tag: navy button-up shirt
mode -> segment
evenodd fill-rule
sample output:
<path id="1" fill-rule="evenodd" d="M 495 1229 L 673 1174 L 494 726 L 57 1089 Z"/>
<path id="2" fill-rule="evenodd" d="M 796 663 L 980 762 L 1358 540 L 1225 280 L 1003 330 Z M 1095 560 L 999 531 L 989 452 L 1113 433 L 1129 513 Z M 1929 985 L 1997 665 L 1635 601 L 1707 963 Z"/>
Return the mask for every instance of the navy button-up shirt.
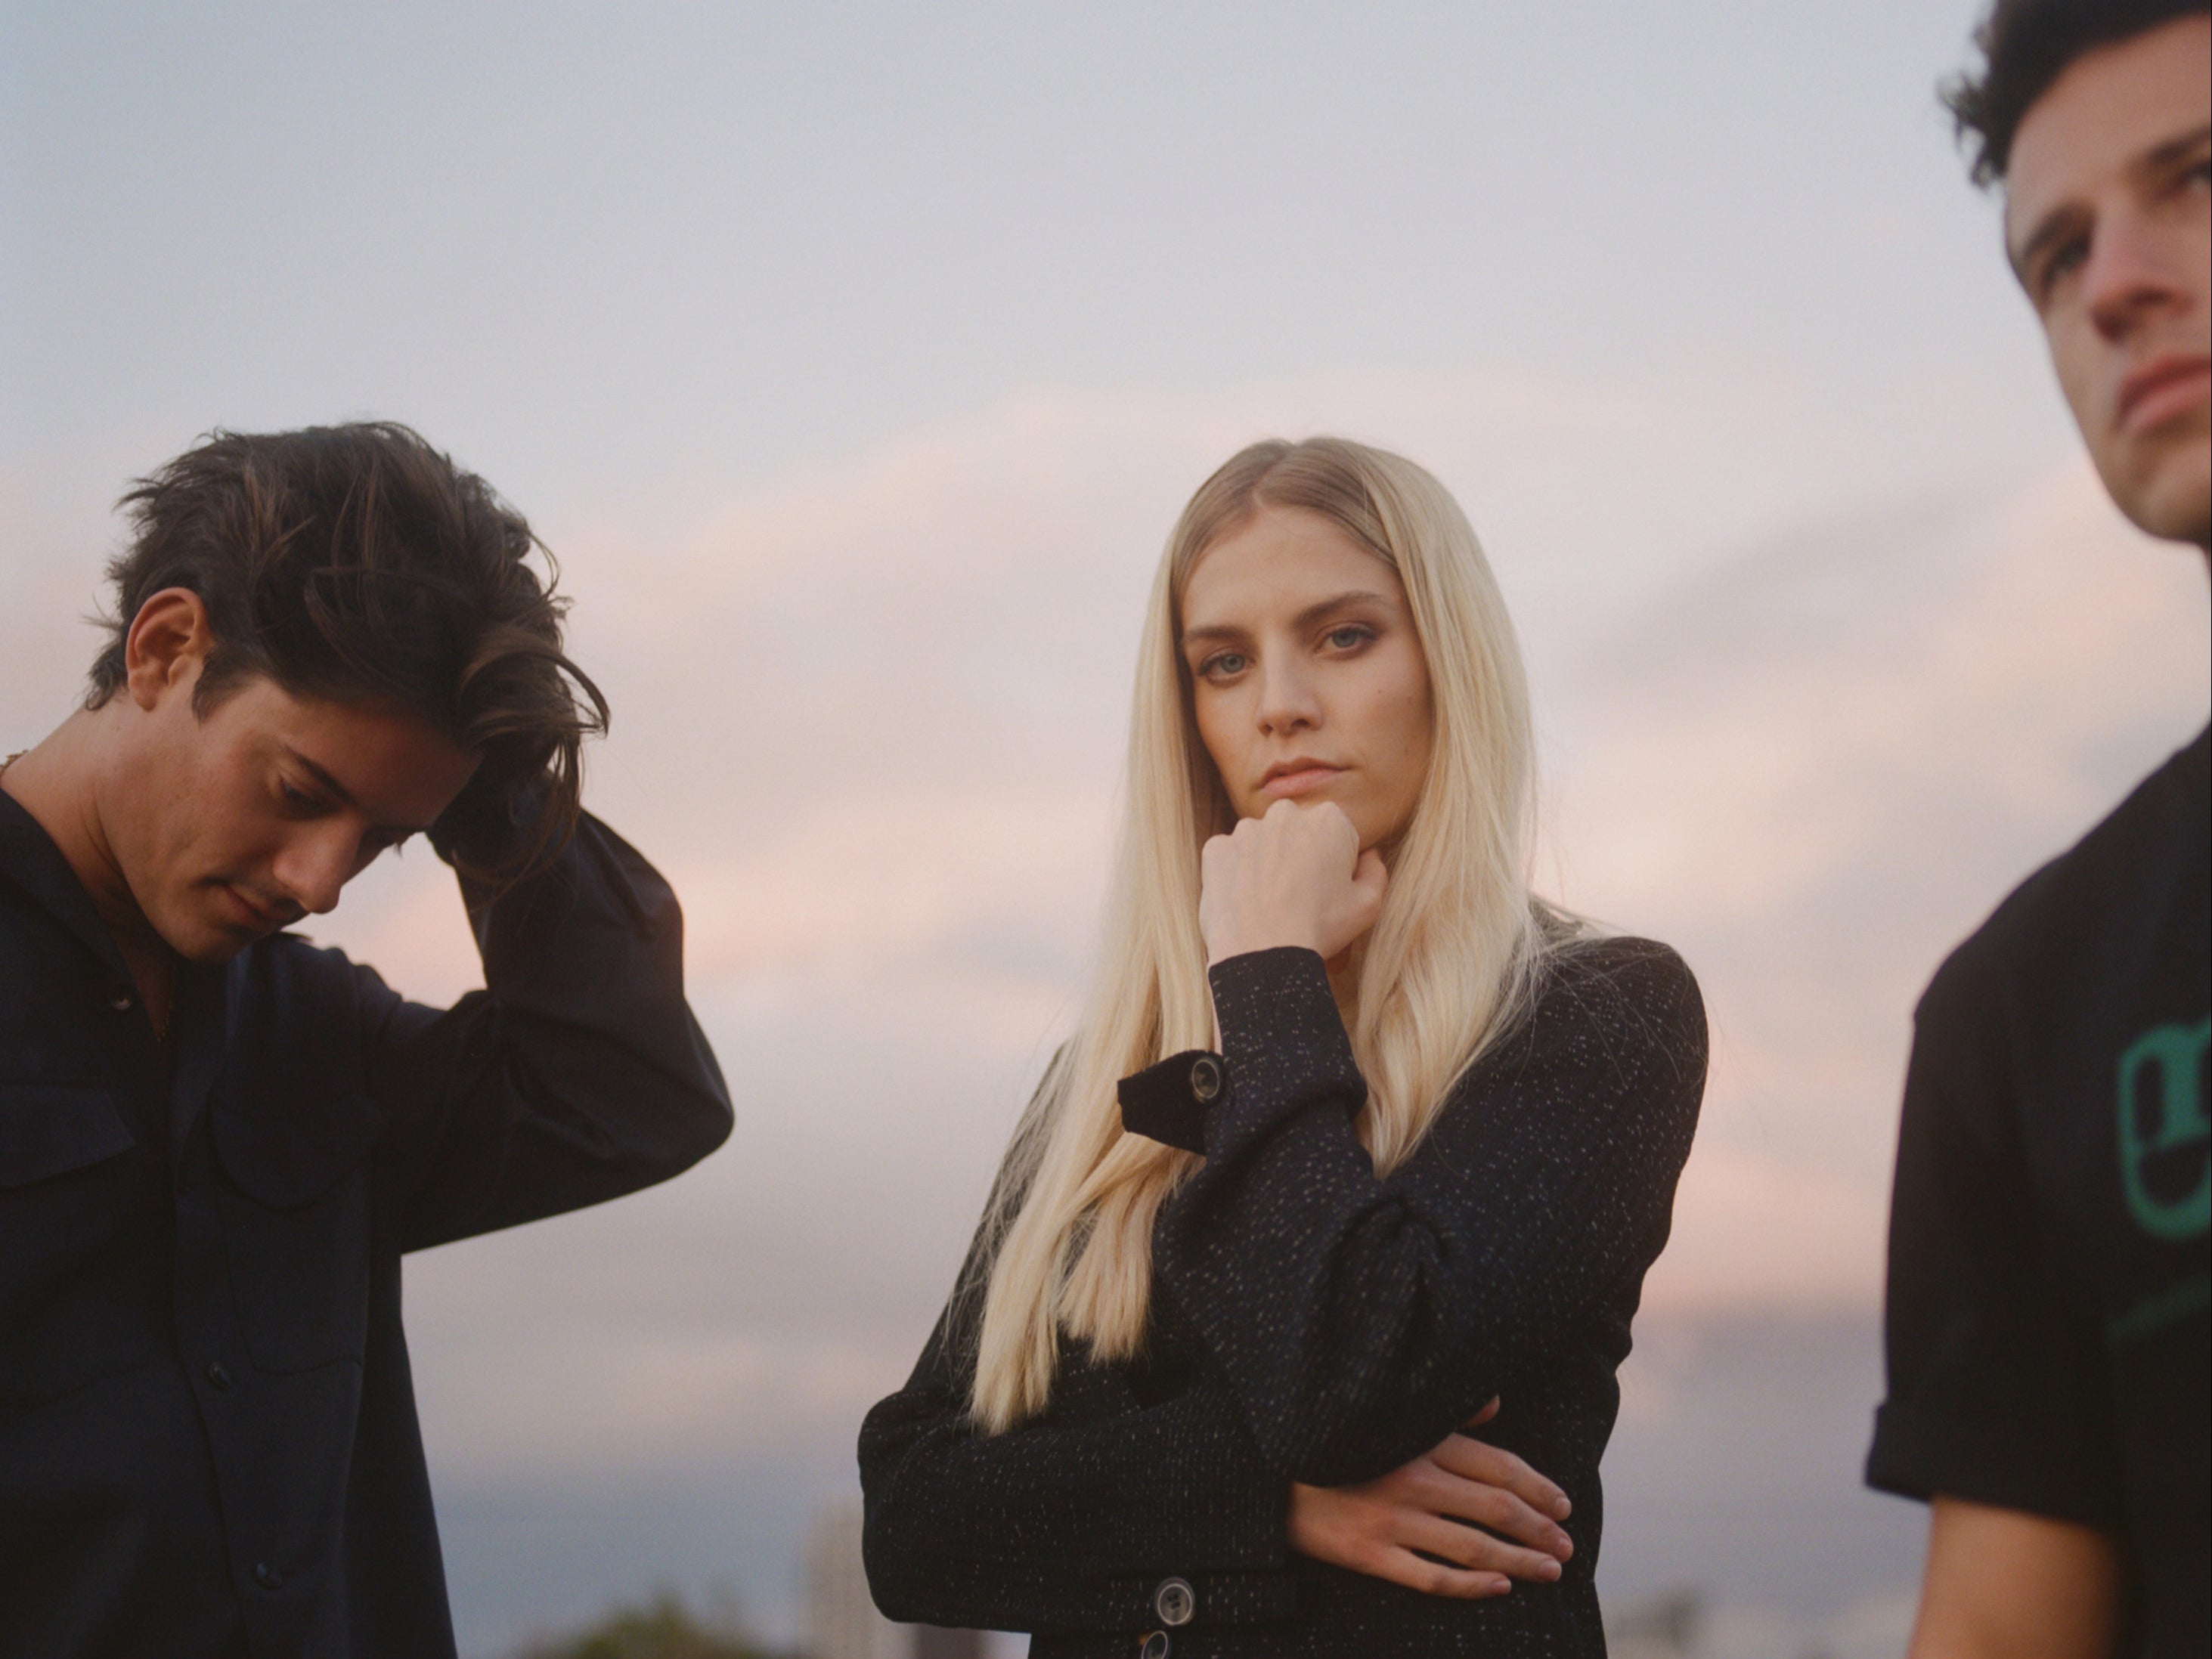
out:
<path id="1" fill-rule="evenodd" d="M 682 995 L 680 915 L 670 889 L 633 849 L 590 818 L 550 871 L 497 896 L 467 890 L 489 987 L 443 1012 L 405 1002 L 368 969 L 289 934 L 263 940 L 222 968 L 181 969 L 165 1056 L 111 937 L 58 848 L 15 799 L 0 791 L 0 1655 L 162 1659 L 437 1659 L 454 1648 L 400 1316 L 401 1253 L 595 1203 L 674 1175 L 721 1143 L 732 1121 L 722 1076 Z"/>

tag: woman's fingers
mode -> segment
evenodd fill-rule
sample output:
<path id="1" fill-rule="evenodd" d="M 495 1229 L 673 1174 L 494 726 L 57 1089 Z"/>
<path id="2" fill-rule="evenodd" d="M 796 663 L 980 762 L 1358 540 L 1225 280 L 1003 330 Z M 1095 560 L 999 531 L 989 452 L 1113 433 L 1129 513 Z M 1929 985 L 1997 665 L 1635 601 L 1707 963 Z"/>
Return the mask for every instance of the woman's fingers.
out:
<path id="1" fill-rule="evenodd" d="M 1439 1455 L 1432 1455 L 1431 1468 L 1419 1486 L 1422 1508 L 1436 1515 L 1476 1522 L 1514 1541 L 1560 1560 L 1571 1557 L 1573 1542 L 1566 1533 L 1511 1489 L 1482 1477 L 1467 1475 L 1445 1465 Z"/>
<path id="2" fill-rule="evenodd" d="M 1376 1480 L 1348 1489 L 1291 1486 L 1287 1531 L 1291 1547 L 1308 1556 L 1431 1595 L 1472 1600 L 1506 1593 L 1515 1577 L 1534 1583 L 1557 1582 L 1572 1544 L 1512 1494 L 1449 1473 L 1431 1456 L 1420 1458 Z M 1511 1528 L 1543 1541 L 1530 1548 Z"/>
<path id="3" fill-rule="evenodd" d="M 1282 945 L 1316 949 L 1327 959 L 1334 957 L 1374 925 L 1389 877 L 1379 856 L 1361 852 L 1357 829 L 1340 808 L 1327 801 L 1308 808 L 1282 799 L 1261 817 L 1243 819 L 1228 834 L 1212 836 L 1201 849 L 1200 928 L 1212 961 Z"/>
<path id="4" fill-rule="evenodd" d="M 1474 1415 L 1462 1425 L 1462 1431 L 1481 1426 L 1495 1418 L 1500 1408 L 1501 1402 L 1499 1397 L 1494 1396 Z"/>
<path id="5" fill-rule="evenodd" d="M 1387 867 L 1379 854 L 1373 848 L 1357 852 L 1352 880 L 1340 901 L 1326 914 L 1323 957 L 1333 959 L 1370 931 L 1379 918 L 1389 879 Z M 1357 850 L 1356 831 L 1352 842 Z"/>
<path id="6" fill-rule="evenodd" d="M 1409 1511 L 1402 1515 L 1398 1541 L 1404 1547 L 1445 1559 L 1462 1570 L 1499 1574 L 1529 1582 L 1555 1583 L 1564 1571 L 1560 1561 L 1551 1554 L 1519 1547 L 1442 1516 Z"/>
<path id="7" fill-rule="evenodd" d="M 1512 1580 L 1503 1573 L 1483 1570 L 1473 1570 L 1426 1559 L 1412 1550 L 1395 1546 L 1378 1551 L 1358 1570 L 1426 1595 L 1453 1599 L 1488 1599 L 1510 1593 Z"/>
<path id="8" fill-rule="evenodd" d="M 1506 1490 L 1538 1513 L 1554 1521 L 1565 1521 L 1573 1507 L 1564 1491 L 1511 1452 L 1463 1435 L 1453 1435 L 1441 1443 L 1430 1455 L 1438 1467 L 1461 1478 Z"/>

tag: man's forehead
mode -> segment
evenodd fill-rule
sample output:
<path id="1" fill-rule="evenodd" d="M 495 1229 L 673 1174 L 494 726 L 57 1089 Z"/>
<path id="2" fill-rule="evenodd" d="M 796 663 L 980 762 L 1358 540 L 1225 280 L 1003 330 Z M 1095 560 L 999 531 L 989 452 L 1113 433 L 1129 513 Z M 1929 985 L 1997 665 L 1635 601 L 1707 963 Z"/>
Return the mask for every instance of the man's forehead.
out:
<path id="1" fill-rule="evenodd" d="M 357 807 L 370 817 L 401 827 L 420 828 L 428 823 L 474 772 L 480 758 L 425 721 L 394 706 L 375 702 L 346 702 L 296 694 L 263 677 L 239 698 L 270 750 L 297 766 L 343 804 Z"/>
<path id="2" fill-rule="evenodd" d="M 2180 19 L 2084 54 L 2071 64 L 2023 115 L 2009 152 L 2005 215 L 2008 240 L 2014 246 L 2053 210 L 2088 197 L 2124 177 L 2163 149 L 2201 131 L 2212 114 L 2212 16 Z"/>

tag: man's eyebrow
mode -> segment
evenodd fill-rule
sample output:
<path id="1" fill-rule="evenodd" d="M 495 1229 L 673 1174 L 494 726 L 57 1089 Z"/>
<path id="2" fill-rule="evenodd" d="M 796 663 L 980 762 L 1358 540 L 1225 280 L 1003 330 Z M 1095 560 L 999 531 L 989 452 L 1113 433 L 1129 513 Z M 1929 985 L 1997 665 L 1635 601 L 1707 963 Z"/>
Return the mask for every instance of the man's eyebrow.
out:
<path id="1" fill-rule="evenodd" d="M 291 761 L 310 775 L 318 784 L 344 805 L 358 808 L 358 804 L 346 788 L 327 769 L 290 745 L 283 744 L 283 751 Z M 388 824 L 376 827 L 389 833 L 414 835 L 428 833 L 428 826 Z"/>
<path id="2" fill-rule="evenodd" d="M 2130 170 L 2139 173 L 2161 172 L 2186 159 L 2190 153 L 2212 142 L 2212 121 L 2157 145 L 2137 159 Z"/>
<path id="3" fill-rule="evenodd" d="M 2079 203 L 2063 200 L 2046 211 L 2030 234 L 2016 249 L 2008 249 L 2008 258 L 2016 277 L 2025 285 L 2033 260 L 2047 246 L 2077 229 L 2086 216 Z"/>
<path id="4" fill-rule="evenodd" d="M 1347 605 L 1366 603 L 1388 606 L 1390 602 L 1387 595 L 1366 590 L 1349 590 L 1308 605 L 1293 617 L 1293 625 L 1300 629 L 1310 627 L 1329 613 Z M 1242 639 L 1248 630 L 1231 624 L 1209 624 L 1184 628 L 1180 641 L 1186 645 L 1198 641 Z"/>
<path id="5" fill-rule="evenodd" d="M 2080 204 L 2063 200 L 2049 210 L 2016 251 L 2008 251 L 2008 258 L 2016 274 L 2024 279 L 2035 256 L 2055 240 L 2075 228 L 2081 214 Z M 2154 175 L 2171 168 L 2212 140 L 2212 121 L 2161 142 L 2136 158 L 2127 168 L 2135 176 Z"/>

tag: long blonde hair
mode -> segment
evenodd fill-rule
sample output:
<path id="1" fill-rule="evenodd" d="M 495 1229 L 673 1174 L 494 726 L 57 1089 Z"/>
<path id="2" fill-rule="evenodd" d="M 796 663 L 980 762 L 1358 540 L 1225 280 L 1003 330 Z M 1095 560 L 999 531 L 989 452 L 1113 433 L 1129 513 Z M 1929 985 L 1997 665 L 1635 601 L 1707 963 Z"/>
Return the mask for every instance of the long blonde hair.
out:
<path id="1" fill-rule="evenodd" d="M 1151 1301 L 1152 1224 L 1160 1204 L 1198 1163 L 1195 1156 L 1121 1129 L 1115 1082 L 1173 1054 L 1212 1042 L 1212 1003 L 1198 915 L 1203 842 L 1234 826 L 1235 814 L 1197 732 L 1180 641 L 1180 600 L 1197 562 L 1212 544 L 1268 507 L 1317 512 L 1395 570 L 1406 591 L 1431 684 L 1435 743 L 1416 810 L 1393 856 L 1386 903 L 1365 944 L 1347 1007 L 1353 1050 L 1369 1091 L 1356 1127 L 1379 1173 L 1387 1174 L 1415 1150 L 1464 1070 L 1523 1012 L 1558 932 L 1528 886 L 1534 763 L 1524 672 L 1501 597 L 1468 520 L 1435 477 L 1406 459 L 1338 438 L 1251 445 L 1206 479 L 1180 516 L 1155 577 L 1139 647 L 1118 863 L 1084 1017 L 1016 1134 L 983 1227 L 988 1275 L 972 1396 L 973 1420 L 993 1433 L 1042 1413 L 1049 1400 L 1063 1330 L 1105 1362 L 1133 1358 L 1143 1346 Z"/>

